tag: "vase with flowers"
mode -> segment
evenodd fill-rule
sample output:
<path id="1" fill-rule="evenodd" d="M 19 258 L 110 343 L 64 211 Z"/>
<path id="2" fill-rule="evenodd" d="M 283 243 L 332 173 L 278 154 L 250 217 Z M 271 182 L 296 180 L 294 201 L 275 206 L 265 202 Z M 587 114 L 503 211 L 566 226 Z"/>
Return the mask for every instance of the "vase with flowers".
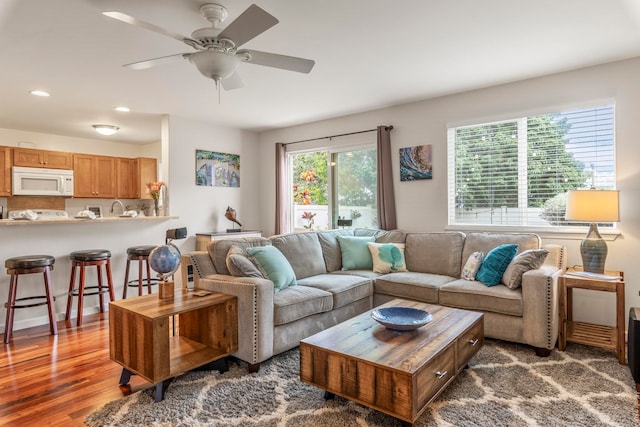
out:
<path id="1" fill-rule="evenodd" d="M 153 216 L 159 216 L 159 200 L 162 188 L 165 186 L 165 183 L 161 181 L 155 182 L 150 182 L 146 184 L 147 188 L 146 193 L 152 197 L 154 203 L 154 207 Z"/>

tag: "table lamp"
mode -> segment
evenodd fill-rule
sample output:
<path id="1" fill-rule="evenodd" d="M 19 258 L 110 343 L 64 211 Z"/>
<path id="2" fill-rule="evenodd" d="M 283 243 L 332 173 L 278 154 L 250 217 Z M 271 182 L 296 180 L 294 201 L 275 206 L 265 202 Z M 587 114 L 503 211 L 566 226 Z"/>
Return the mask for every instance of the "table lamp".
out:
<path id="1" fill-rule="evenodd" d="M 619 192 L 615 190 L 592 190 L 574 190 L 568 191 L 565 220 L 591 222 L 588 233 L 581 243 L 580 249 L 584 271 L 603 274 L 608 248 L 598 231 L 597 222 L 619 222 Z"/>

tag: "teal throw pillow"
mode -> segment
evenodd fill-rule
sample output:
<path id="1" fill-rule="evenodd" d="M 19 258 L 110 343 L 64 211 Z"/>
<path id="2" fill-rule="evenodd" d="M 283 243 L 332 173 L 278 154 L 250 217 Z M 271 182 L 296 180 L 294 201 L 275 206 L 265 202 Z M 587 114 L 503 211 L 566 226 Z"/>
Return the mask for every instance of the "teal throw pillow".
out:
<path id="1" fill-rule="evenodd" d="M 296 279 L 294 271 L 286 258 L 275 246 L 262 246 L 260 247 L 250 247 L 245 250 L 263 271 L 266 277 L 274 283 L 275 293 L 288 286 L 296 285 Z"/>
<path id="2" fill-rule="evenodd" d="M 368 245 L 369 242 L 375 242 L 375 238 L 372 236 L 365 237 L 345 236 L 337 236 L 338 241 L 342 252 L 342 270 L 373 270 L 373 260 Z"/>
<path id="3" fill-rule="evenodd" d="M 505 244 L 497 247 L 488 252 L 476 276 L 476 280 L 480 281 L 487 286 L 494 286 L 500 283 L 503 275 L 505 271 L 517 253 L 518 248 L 518 244 Z"/>

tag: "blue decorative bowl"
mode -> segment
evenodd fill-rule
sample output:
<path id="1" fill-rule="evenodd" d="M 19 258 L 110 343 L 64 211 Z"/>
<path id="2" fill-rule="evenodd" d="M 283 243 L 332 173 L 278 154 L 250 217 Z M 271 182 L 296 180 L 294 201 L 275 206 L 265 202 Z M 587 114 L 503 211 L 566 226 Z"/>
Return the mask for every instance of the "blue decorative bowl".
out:
<path id="1" fill-rule="evenodd" d="M 386 308 L 373 309 L 371 316 L 373 319 L 389 329 L 404 331 L 409 330 L 414 330 L 428 323 L 432 320 L 432 315 L 424 310 L 404 307 L 390 307 Z"/>

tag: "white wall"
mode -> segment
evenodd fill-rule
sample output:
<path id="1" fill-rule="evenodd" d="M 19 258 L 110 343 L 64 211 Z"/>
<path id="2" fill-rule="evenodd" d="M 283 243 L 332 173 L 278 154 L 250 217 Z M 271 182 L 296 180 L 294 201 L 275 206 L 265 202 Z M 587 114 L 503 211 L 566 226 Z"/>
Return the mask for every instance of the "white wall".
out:
<path id="1" fill-rule="evenodd" d="M 260 203 L 260 196 L 258 190 L 260 163 L 257 147 L 257 135 L 253 133 L 191 120 L 174 116 L 168 118 L 169 163 L 167 171 L 168 175 L 169 209 L 172 216 L 176 215 L 180 217 L 179 223 L 188 229 L 189 239 L 181 243 L 181 252 L 195 250 L 195 233 L 203 232 L 223 231 L 233 226 L 223 215 L 229 205 L 236 210 L 238 220 L 242 223 L 243 229 L 261 229 L 261 216 L 265 213 Z M 195 149 L 221 152 L 240 155 L 240 188 L 197 186 L 195 182 Z"/>
<path id="2" fill-rule="evenodd" d="M 622 234 L 616 241 L 610 242 L 607 269 L 624 271 L 626 279 L 626 308 L 640 305 L 640 271 L 635 269 L 635 260 L 640 249 L 640 145 L 637 140 L 640 136 L 640 87 L 637 77 L 640 73 L 640 57 L 630 60 L 459 94 L 293 127 L 265 132 L 260 135 L 260 156 L 263 166 L 260 182 L 261 204 L 263 208 L 262 227 L 266 234 L 273 233 L 275 173 L 274 166 L 275 143 L 293 141 L 370 129 L 380 125 L 393 125 L 395 129 L 391 133 L 395 191 L 399 228 L 411 231 L 441 231 L 447 228 L 447 147 L 446 132 L 447 124 L 464 122 L 468 123 L 511 117 L 515 113 L 530 114 L 547 112 L 605 99 L 614 99 L 616 106 L 617 179 L 620 196 L 621 222 L 617 225 Z M 433 180 L 400 183 L 398 165 L 398 149 L 423 144 L 433 144 Z M 576 291 L 574 311 L 576 319 L 610 324 L 614 322 L 614 300 L 611 294 Z M 543 235 L 545 242 L 566 245 L 569 251 L 569 265 L 581 264 L 579 249 L 580 237 L 559 239 L 555 236 Z"/>

